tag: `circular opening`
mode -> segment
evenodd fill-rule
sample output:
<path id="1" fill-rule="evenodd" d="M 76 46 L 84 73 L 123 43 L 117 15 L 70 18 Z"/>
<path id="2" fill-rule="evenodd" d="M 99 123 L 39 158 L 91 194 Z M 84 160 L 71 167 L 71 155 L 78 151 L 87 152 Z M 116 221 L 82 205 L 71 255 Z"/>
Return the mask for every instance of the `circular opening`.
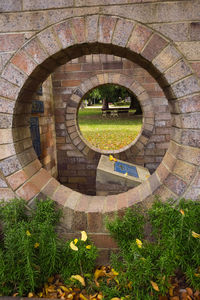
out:
<path id="1" fill-rule="evenodd" d="M 132 143 L 137 138 L 141 131 L 142 125 L 142 110 L 136 96 L 124 87 L 114 84 L 104 84 L 93 89 L 83 96 L 78 112 L 78 125 L 81 135 L 86 142 L 98 152 L 104 152 L 101 150 L 112 151 L 117 150 L 121 151 Z"/>

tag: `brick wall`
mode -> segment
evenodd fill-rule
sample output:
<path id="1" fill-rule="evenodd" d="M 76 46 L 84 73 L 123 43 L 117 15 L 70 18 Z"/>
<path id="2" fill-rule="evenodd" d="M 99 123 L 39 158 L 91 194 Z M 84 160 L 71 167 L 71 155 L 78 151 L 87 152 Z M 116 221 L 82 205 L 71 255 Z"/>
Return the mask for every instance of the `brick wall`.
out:
<path id="1" fill-rule="evenodd" d="M 65 185 L 83 193 L 90 194 L 95 194 L 95 188 L 96 170 L 101 151 L 94 151 L 93 155 L 89 159 L 81 150 L 82 145 L 79 132 L 77 132 L 77 126 L 74 130 L 72 136 L 70 133 L 72 127 L 66 125 L 66 119 L 69 124 L 73 116 L 70 110 L 68 114 L 72 94 L 77 88 L 96 75 L 117 73 L 127 75 L 126 82 L 131 77 L 141 85 L 147 93 L 149 98 L 149 117 L 151 112 L 153 117 L 149 125 L 154 127 L 149 137 L 148 142 L 144 144 L 144 139 L 146 142 L 147 136 L 142 136 L 137 145 L 139 149 L 136 154 L 136 149 L 132 149 L 133 155 L 127 155 L 127 148 L 123 151 L 115 151 L 114 155 L 121 159 L 147 167 L 152 174 L 155 171 L 161 161 L 167 150 L 169 145 L 171 129 L 171 116 L 169 110 L 168 102 L 162 90 L 154 78 L 145 70 L 135 63 L 125 59 L 111 55 L 95 54 L 81 57 L 73 60 L 57 69 L 53 75 L 53 87 L 55 106 L 56 129 L 57 141 L 58 173 L 58 180 Z M 120 84 L 124 85 L 121 79 Z M 95 88 L 98 83 L 94 83 Z"/>
<path id="2" fill-rule="evenodd" d="M 41 146 L 41 152 L 40 161 L 44 169 L 48 171 L 53 177 L 57 178 L 57 165 L 56 142 L 55 124 L 54 113 L 54 103 L 52 85 L 52 81 L 51 76 L 42 84 L 42 95 L 35 93 L 32 100 L 38 100 L 43 102 L 44 108 L 44 112 L 36 113 L 31 114 L 32 117 L 38 117 L 39 121 L 40 140 Z"/>
<path id="3" fill-rule="evenodd" d="M 114 246 L 104 228 L 102 220 L 105 214 L 112 215 L 116 210 L 120 215 L 125 208 L 137 204 L 147 207 L 151 205 L 155 194 L 160 195 L 164 201 L 169 197 L 176 199 L 180 197 L 188 197 L 195 200 L 199 198 L 200 188 L 200 144 L 200 126 L 199 121 L 200 105 L 200 92 L 199 77 L 200 63 L 199 18 L 200 4 L 199 0 L 168 1 L 152 0 L 114 0 L 110 1 L 88 0 L 61 0 L 57 1 L 41 0 L 9 0 L 0 2 L 0 144 L 0 190 L 1 198 L 8 199 L 16 195 L 25 198 L 28 202 L 38 195 L 42 197 L 51 196 L 63 209 L 64 215 L 62 227 L 62 234 L 76 234 L 81 229 L 88 231 L 99 247 L 107 251 Z M 28 119 L 25 112 L 30 112 L 31 97 L 41 83 L 58 67 L 73 59 L 90 54 L 109 54 L 126 58 L 146 69 L 157 81 L 167 97 L 172 117 L 172 133 L 169 147 L 166 154 L 157 169 L 143 184 L 122 194 L 104 197 L 86 196 L 60 184 L 40 165 L 30 143 Z M 78 103 L 85 91 L 79 88 L 72 96 L 71 103 Z M 84 145 L 84 149 L 89 157 L 93 153 Z M 143 98 L 143 103 L 147 105 L 147 98 Z M 104 78 L 99 78 L 100 82 L 104 82 Z M 89 80 L 85 86 L 90 86 Z"/>

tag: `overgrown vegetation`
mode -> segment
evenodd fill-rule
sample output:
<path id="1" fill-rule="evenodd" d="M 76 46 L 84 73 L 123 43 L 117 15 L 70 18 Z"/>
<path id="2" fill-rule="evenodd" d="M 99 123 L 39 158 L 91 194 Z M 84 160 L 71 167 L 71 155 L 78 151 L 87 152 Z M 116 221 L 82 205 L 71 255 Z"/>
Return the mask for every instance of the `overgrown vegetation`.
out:
<path id="1" fill-rule="evenodd" d="M 200 202 L 186 201 L 182 199 L 178 204 L 173 204 L 169 202 L 163 203 L 160 201 L 156 201 L 148 212 L 145 217 L 139 210 L 128 210 L 122 220 L 118 217 L 112 222 L 107 221 L 107 227 L 114 238 L 118 243 L 120 250 L 119 254 L 112 256 L 112 265 L 119 274 L 118 277 L 120 289 L 117 296 L 121 298 L 125 294 L 131 295 L 131 299 L 143 300 L 146 299 L 158 299 L 158 295 L 164 295 L 168 294 L 170 288 L 176 288 L 172 284 L 173 276 L 185 276 L 188 285 L 191 285 L 195 290 L 200 290 Z M 153 242 L 144 238 L 144 224 L 149 224 L 152 228 Z"/>
<path id="2" fill-rule="evenodd" d="M 128 210 L 122 218 L 117 217 L 111 221 L 107 219 L 106 225 L 112 237 L 118 242 L 119 252 L 112 255 L 111 266 L 102 266 L 95 269 L 95 262 L 97 255 L 97 250 L 87 236 L 85 231 L 81 231 L 81 238 L 68 241 L 58 238 L 55 228 L 60 220 L 61 211 L 54 208 L 54 202 L 49 199 L 42 201 L 37 200 L 34 209 L 27 207 L 25 201 L 16 199 L 8 203 L 1 203 L 0 210 L 0 216 L 3 223 L 3 238 L 0 244 L 0 295 L 18 295 L 22 296 L 73 299 L 123 300 L 174 299 L 167 296 L 173 296 L 177 286 L 177 278 L 182 277 L 186 287 L 191 286 L 198 296 L 186 299 L 200 299 L 200 202 L 196 202 L 182 199 L 177 204 L 170 201 L 163 203 L 158 200 L 153 204 L 152 208 L 144 213 L 138 206 Z M 151 227 L 152 236 L 146 235 L 145 231 L 147 226 Z"/>
<path id="3" fill-rule="evenodd" d="M 3 238 L 0 244 L 0 295 L 10 295 L 16 293 L 21 296 L 25 295 L 29 292 L 37 291 L 50 277 L 56 274 L 61 274 L 63 281 L 68 282 L 71 275 L 92 272 L 97 255 L 96 247 L 90 242 L 87 236 L 75 240 L 76 246 L 73 241 L 66 241 L 59 239 L 54 227 L 60 222 L 61 211 L 55 209 L 53 200 L 48 199 L 45 201 L 36 200 L 36 205 L 34 209 L 28 208 L 24 200 L 15 199 L 8 203 L 1 203 L 0 210 L 0 215 L 3 225 Z M 77 250 L 72 249 L 74 244 Z"/>

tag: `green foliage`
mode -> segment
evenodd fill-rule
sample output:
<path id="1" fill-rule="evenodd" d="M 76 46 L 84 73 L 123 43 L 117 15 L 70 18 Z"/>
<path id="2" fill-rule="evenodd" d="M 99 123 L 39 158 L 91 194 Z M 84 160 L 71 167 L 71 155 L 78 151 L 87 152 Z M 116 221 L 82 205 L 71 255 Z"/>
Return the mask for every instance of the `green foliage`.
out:
<path id="1" fill-rule="evenodd" d="M 63 266 L 61 275 L 65 282 L 69 282 L 69 278 L 73 275 L 81 274 L 83 276 L 88 273 L 92 272 L 94 268 L 96 257 L 97 259 L 97 251 L 96 247 L 92 244 L 89 238 L 88 237 L 86 241 L 83 241 L 79 238 L 75 246 L 79 249 L 77 251 L 73 250 L 70 246 L 70 244 L 72 240 L 65 243 L 63 251 L 64 255 L 63 256 Z M 87 248 L 89 245 L 89 249 Z"/>
<path id="2" fill-rule="evenodd" d="M 128 210 L 120 222 L 119 218 L 109 222 L 107 220 L 107 227 L 111 234 L 116 240 L 120 248 L 120 253 L 112 256 L 112 264 L 119 273 L 119 285 L 124 287 L 131 283 L 131 288 L 124 291 L 124 295 L 128 294 L 135 299 L 157 299 L 159 294 L 166 295 L 169 288 L 169 280 L 176 272 L 180 272 L 185 275 L 188 282 L 194 288 L 200 290 L 200 238 L 192 236 L 192 232 L 200 233 L 200 202 L 187 201 L 183 199 L 175 205 L 171 202 L 163 203 L 157 200 L 144 218 L 139 210 L 132 211 Z M 143 227 L 144 221 L 148 224 L 150 221 L 152 228 L 154 243 L 144 239 L 144 234 Z M 157 284 L 158 291 L 153 287 L 152 282 Z M 137 239 L 141 239 L 142 244 L 137 243 Z M 139 225 L 137 224 L 138 219 Z"/>
<path id="3" fill-rule="evenodd" d="M 96 257 L 96 249 L 92 244 L 91 249 L 83 249 L 83 244 L 75 257 L 73 251 L 69 246 L 69 242 L 59 239 L 55 230 L 55 225 L 59 222 L 61 215 L 61 211 L 56 209 L 53 201 L 49 199 L 42 201 L 37 200 L 34 208 L 29 208 L 26 204 L 24 200 L 19 199 L 15 199 L 7 203 L 2 202 L 0 206 L 0 217 L 3 224 L 3 239 L 0 244 L 0 295 L 7 295 L 17 293 L 21 296 L 25 295 L 29 292 L 34 292 L 44 284 L 50 276 L 57 274 L 65 274 L 64 280 L 73 273 L 77 273 L 77 267 L 76 263 L 80 261 L 84 271 L 91 270 L 94 266 L 94 261 Z M 69 272 L 65 271 L 69 268 Z"/>

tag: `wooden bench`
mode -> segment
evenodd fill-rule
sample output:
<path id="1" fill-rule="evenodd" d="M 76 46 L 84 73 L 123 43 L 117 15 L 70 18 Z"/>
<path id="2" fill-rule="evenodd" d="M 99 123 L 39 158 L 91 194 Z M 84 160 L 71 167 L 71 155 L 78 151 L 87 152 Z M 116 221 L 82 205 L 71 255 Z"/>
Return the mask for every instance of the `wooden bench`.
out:
<path id="1" fill-rule="evenodd" d="M 119 108 L 115 107 L 117 108 L 102 109 L 102 116 L 106 116 L 109 115 L 114 117 L 119 115 L 120 114 L 124 113 L 128 114 L 130 109 L 128 108 Z"/>

